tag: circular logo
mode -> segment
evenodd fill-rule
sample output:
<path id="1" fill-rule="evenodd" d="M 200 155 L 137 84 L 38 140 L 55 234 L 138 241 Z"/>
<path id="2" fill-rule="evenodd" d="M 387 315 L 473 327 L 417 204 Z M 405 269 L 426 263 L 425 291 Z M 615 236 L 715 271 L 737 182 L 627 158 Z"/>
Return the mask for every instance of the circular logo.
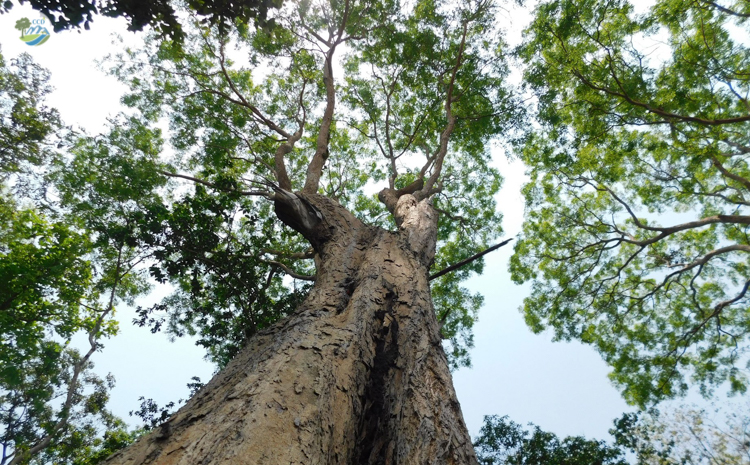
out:
<path id="1" fill-rule="evenodd" d="M 15 28 L 21 31 L 21 35 L 20 39 L 30 46 L 38 46 L 46 42 L 50 38 L 50 34 L 46 27 L 46 23 L 45 19 L 38 19 L 30 20 L 27 18 L 21 18 L 15 23 Z"/>

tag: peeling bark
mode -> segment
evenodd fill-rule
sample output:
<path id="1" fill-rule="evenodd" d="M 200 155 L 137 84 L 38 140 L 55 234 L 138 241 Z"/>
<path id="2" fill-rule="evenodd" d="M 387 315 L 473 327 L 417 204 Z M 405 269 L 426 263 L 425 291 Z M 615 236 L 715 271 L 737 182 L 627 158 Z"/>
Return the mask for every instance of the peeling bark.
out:
<path id="1" fill-rule="evenodd" d="M 244 350 L 163 426 L 112 457 L 107 464 L 321 464 L 477 464 L 454 391 L 430 296 L 427 271 L 434 256 L 437 215 L 427 201 L 418 202 L 411 194 L 400 197 L 394 211 L 400 230 L 394 233 L 365 225 L 334 201 L 316 194 L 277 192 L 276 209 L 279 218 L 308 238 L 320 257 L 314 290 L 294 314 L 254 336 Z"/>

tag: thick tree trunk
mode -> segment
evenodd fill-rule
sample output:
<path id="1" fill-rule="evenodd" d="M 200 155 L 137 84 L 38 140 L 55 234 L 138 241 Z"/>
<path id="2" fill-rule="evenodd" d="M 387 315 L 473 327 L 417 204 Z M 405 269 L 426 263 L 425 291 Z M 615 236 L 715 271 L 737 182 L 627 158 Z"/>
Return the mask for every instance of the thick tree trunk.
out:
<path id="1" fill-rule="evenodd" d="M 163 426 L 111 458 L 108 464 L 322 464 L 477 464 L 454 391 L 433 310 L 428 283 L 428 266 L 434 255 L 436 215 L 427 202 L 417 202 L 410 194 L 399 198 L 394 212 L 401 229 L 397 234 L 365 225 L 340 206 L 326 197 L 282 192 L 276 202 L 278 216 L 309 239 L 320 255 L 315 286 L 308 298 L 294 314 L 255 336 L 245 349 Z"/>

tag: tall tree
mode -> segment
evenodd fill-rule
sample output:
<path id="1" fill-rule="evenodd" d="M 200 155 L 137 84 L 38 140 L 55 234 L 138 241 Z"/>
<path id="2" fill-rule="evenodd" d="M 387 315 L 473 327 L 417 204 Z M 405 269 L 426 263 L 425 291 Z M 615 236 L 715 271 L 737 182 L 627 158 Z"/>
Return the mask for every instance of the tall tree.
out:
<path id="1" fill-rule="evenodd" d="M 93 371 L 93 356 L 102 346 L 102 340 L 117 332 L 117 323 L 113 318 L 116 304 L 145 290 L 145 282 L 132 270 L 139 261 L 139 252 L 125 242 L 123 216 L 115 192 L 129 202 L 135 195 L 109 179 L 106 186 L 96 185 L 93 165 L 83 168 L 67 162 L 56 147 L 78 149 L 68 144 L 73 136 L 61 123 L 56 111 L 45 106 L 44 99 L 50 90 L 47 71 L 35 64 L 28 55 L 23 54 L 8 64 L 0 57 L 0 216 L 0 400 L 0 464 L 57 463 L 101 455 L 103 450 L 111 451 L 128 437 L 122 422 L 105 409 L 114 381 L 111 376 L 99 377 Z M 108 153 L 116 148 L 117 139 L 110 137 L 99 142 Z M 73 347 L 72 340 L 77 337 L 84 341 L 82 350 Z M 98 166 L 114 173 L 114 167 L 105 165 L 100 158 Z M 111 430 L 106 439 L 100 439 L 102 427 Z M 133 140 L 127 140 L 128 150 L 138 149 Z M 86 193 L 96 190 L 97 199 L 87 198 Z"/>
<path id="2" fill-rule="evenodd" d="M 500 174 L 489 166 L 490 139 L 511 127 L 518 111 L 502 80 L 508 74 L 490 0 L 460 3 L 424 1 L 411 3 L 351 1 L 290 3 L 274 16 L 276 26 L 272 30 L 241 26 L 231 33 L 196 24 L 181 44 L 155 39 L 143 51 L 127 51 L 112 71 L 134 89 L 124 100 L 146 121 L 168 120 L 174 157 L 160 166 L 130 158 L 128 164 L 152 167 L 127 180 L 170 179 L 171 186 L 189 185 L 172 191 L 177 203 L 148 207 L 131 237 L 154 248 L 153 276 L 178 284 L 177 294 L 153 309 L 143 309 L 141 322 L 158 326 L 168 317 L 171 331 L 198 331 L 215 354 L 235 357 L 171 419 L 107 463 L 219 463 L 477 463 L 452 385 L 443 339 L 447 337 L 454 364 L 467 363 L 465 351 L 480 299 L 459 286 L 460 280 L 482 267 L 481 259 L 431 281 L 429 276 L 488 247 L 501 231 L 493 197 L 500 187 Z M 280 304 L 276 316 L 268 311 L 285 296 L 300 295 L 292 285 L 282 291 L 283 278 L 315 282 L 296 310 Z M 209 336 L 225 332 L 238 335 L 231 348 L 215 344 Z"/>
<path id="3" fill-rule="evenodd" d="M 658 0 L 640 14 L 626 1 L 553 0 L 539 4 L 520 54 L 527 63 L 526 80 L 538 97 L 540 123 L 521 152 L 530 169 L 531 181 L 525 188 L 528 217 L 511 266 L 515 281 L 532 281 L 532 295 L 524 301 L 526 320 L 535 331 L 552 328 L 557 339 L 576 339 L 594 346 L 613 369 L 611 376 L 628 401 L 642 406 L 684 392 L 693 381 L 708 395 L 712 386 L 726 382 L 732 391 L 745 392 L 748 381 L 742 365 L 746 360 L 750 278 L 749 205 L 750 53 L 746 43 L 748 2 L 716 2 L 700 0 Z"/>

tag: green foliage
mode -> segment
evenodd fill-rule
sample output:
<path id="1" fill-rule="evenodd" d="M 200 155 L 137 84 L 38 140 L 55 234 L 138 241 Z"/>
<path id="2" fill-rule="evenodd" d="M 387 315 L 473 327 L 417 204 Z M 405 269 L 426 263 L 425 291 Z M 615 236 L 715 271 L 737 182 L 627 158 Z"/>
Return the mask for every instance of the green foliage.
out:
<path id="1" fill-rule="evenodd" d="M 111 0 L 107 1 L 95 0 L 76 1 L 44 0 L 19 0 L 19 3 L 27 3 L 50 19 L 56 31 L 83 27 L 88 31 L 95 15 L 100 14 L 109 17 L 125 17 L 128 22 L 128 31 L 140 31 L 146 26 L 151 26 L 162 34 L 178 39 L 182 38 L 182 21 L 178 16 L 173 3 L 167 0 L 158 0 L 146 2 L 134 2 L 126 0 Z M 188 0 L 184 3 L 193 13 L 202 17 L 202 21 L 208 24 L 217 24 L 223 28 L 234 21 L 243 22 L 254 20 L 260 24 L 266 25 L 266 17 L 270 10 L 281 7 L 282 0 L 254 0 L 238 2 L 230 2 L 214 0 Z M 7 0 L 0 5 L 0 13 L 6 13 L 12 9 L 14 2 Z"/>
<path id="2" fill-rule="evenodd" d="M 510 268 L 517 282 L 532 281 L 532 295 L 524 301 L 527 323 L 536 331 L 552 328 L 557 339 L 576 339 L 594 346 L 613 369 L 611 376 L 629 402 L 642 406 L 684 392 L 692 380 L 708 395 L 716 384 L 728 383 L 733 392 L 745 392 L 748 381 L 741 371 L 748 335 L 748 211 L 748 104 L 750 51 L 734 36 L 748 33 L 744 3 L 725 8 L 708 1 L 659 0 L 641 15 L 627 1 L 554 0 L 539 4 L 519 55 L 529 65 L 524 78 L 538 100 L 539 123 L 519 151 L 530 170 L 531 181 L 525 188 L 528 216 Z"/>
<path id="3" fill-rule="evenodd" d="M 63 133 L 55 111 L 44 108 L 43 99 L 48 90 L 48 73 L 33 63 L 28 56 L 22 56 L 11 69 L 0 62 L 0 90 L 7 96 L 3 100 L 3 124 L 0 130 L 3 162 L 0 166 L 0 279 L 3 283 L 0 295 L 0 463 L 53 463 L 75 461 L 83 449 L 110 450 L 114 443 L 102 447 L 101 431 L 114 428 L 122 430 L 122 424 L 105 409 L 114 380 L 94 373 L 91 357 L 101 347 L 100 341 L 115 334 L 118 326 L 112 316 L 119 298 L 128 299 L 144 289 L 135 275 L 131 274 L 133 263 L 121 234 L 105 222 L 113 217 L 105 205 L 114 206 L 112 201 L 82 209 L 82 202 L 75 202 L 66 187 L 76 190 L 79 199 L 85 195 L 87 182 L 93 181 L 90 170 L 63 162 L 63 157 L 51 149 L 51 144 L 65 142 L 67 135 Z M 72 347 L 74 340 L 87 340 L 88 346 L 84 353 Z M 38 195 L 40 188 L 61 201 L 52 201 Z M 5 182 L 13 186 L 13 193 L 5 186 Z"/>
<path id="4" fill-rule="evenodd" d="M 165 322 L 168 334 L 178 337 L 187 334 L 198 336 L 197 344 L 207 349 L 207 357 L 221 368 L 233 358 L 249 337 L 295 309 L 307 293 L 308 285 L 302 285 L 290 290 L 283 282 L 283 274 L 278 266 L 259 259 L 257 251 L 274 249 L 273 237 L 278 234 L 278 225 L 267 219 L 261 222 L 256 214 L 246 217 L 243 212 L 252 212 L 255 206 L 251 201 L 222 193 L 210 192 L 201 186 L 196 186 L 195 191 L 170 205 L 147 211 L 143 220 L 150 225 L 150 230 L 142 232 L 142 241 L 150 247 L 156 263 L 150 267 L 151 274 L 159 283 L 171 282 L 175 287 L 175 292 L 160 303 L 148 308 L 139 308 L 136 323 L 141 326 L 149 326 L 153 332 L 159 331 Z"/>
<path id="5" fill-rule="evenodd" d="M 77 233 L 62 223 L 51 223 L 33 210 L 16 208 L 10 199 L 2 197 L 0 205 L 0 278 L 6 284 L 0 296 L 2 303 L 0 317 L 0 439 L 4 451 L 3 464 L 6 457 L 20 456 L 50 438 L 49 444 L 55 450 L 73 442 L 86 443 L 95 437 L 96 424 L 103 421 L 105 425 L 114 420 L 105 409 L 109 391 L 113 386 L 113 379 L 103 380 L 92 372 L 93 363 L 67 345 L 76 333 L 89 333 L 94 340 L 114 334 L 117 325 L 102 323 L 101 314 L 95 306 L 97 294 L 91 263 L 82 258 L 90 254 L 91 244 L 87 237 Z"/>
<path id="6" fill-rule="evenodd" d="M 123 449 L 133 443 L 144 432 L 140 430 L 128 431 L 127 427 L 122 420 L 116 420 L 109 424 L 106 430 L 100 438 L 97 431 L 86 431 L 78 437 L 83 441 L 71 444 L 66 444 L 67 450 L 56 453 L 55 457 L 64 456 L 71 456 L 71 465 L 94 465 L 102 463 L 111 455 L 117 451 Z M 40 463 L 46 463 L 41 460 Z"/>
<path id="7" fill-rule="evenodd" d="M 603 441 L 589 440 L 581 436 L 569 437 L 560 440 L 555 434 L 543 431 L 532 423 L 532 432 L 527 431 L 520 425 L 508 419 L 509 417 L 485 416 L 484 424 L 480 430 L 480 436 L 475 440 L 474 445 L 480 464 L 487 465 L 589 465 L 593 464 L 606 465 L 627 465 L 623 450 L 616 446 L 611 446 Z"/>
<path id="8" fill-rule="evenodd" d="M 2 426 L 0 437 L 4 452 L 3 464 L 12 458 L 21 459 L 21 463 L 48 463 L 72 460 L 84 453 L 83 449 L 96 447 L 101 441 L 101 430 L 123 429 L 122 423 L 104 408 L 109 398 L 108 392 L 113 386 L 113 379 L 109 377 L 102 379 L 92 372 L 93 364 L 86 362 L 78 352 L 51 341 L 45 341 L 39 345 L 45 353 L 27 361 L 21 379 L 12 385 L 4 383 L 0 388 L 0 419 Z M 52 438 L 47 447 L 32 453 L 23 460 L 23 455 L 33 449 L 48 437 Z M 70 409 L 59 409 L 56 400 L 71 395 Z M 70 389 L 76 371 L 79 376 L 74 388 Z M 77 368 L 83 361 L 84 367 Z"/>
<path id="9" fill-rule="evenodd" d="M 49 148 L 50 138 L 60 131 L 61 125 L 58 112 L 44 105 L 44 99 L 51 89 L 48 83 L 50 73 L 33 62 L 29 54 L 22 54 L 10 61 L 10 66 L 6 63 L 6 59 L 0 54 L 0 168 L 0 182 L 5 183 L 9 176 L 24 173 L 28 174 L 33 168 L 49 160 L 52 155 Z"/>
<path id="10" fill-rule="evenodd" d="M 40 352 L 48 352 L 51 347 L 43 347 L 42 343 L 48 336 L 47 331 L 52 328 L 59 337 L 69 339 L 80 327 L 93 327 L 93 317 L 82 310 L 80 303 L 86 296 L 92 282 L 91 264 L 83 258 L 91 249 L 87 239 L 61 224 L 51 224 L 33 210 L 19 210 L 11 200 L 4 196 L 0 200 L 0 280 L 5 283 L 0 306 L 0 331 L 3 336 L 0 354 L 2 379 L 11 386 L 22 379 L 27 363 L 40 356 Z"/>
<path id="11" fill-rule="evenodd" d="M 479 311 L 484 301 L 482 294 L 472 294 L 466 289 L 459 285 L 459 280 L 446 275 L 439 278 L 431 284 L 431 292 L 445 347 L 451 369 L 457 369 L 461 367 L 471 367 L 471 361 L 469 351 L 474 346 L 472 329 L 477 320 Z"/>
<path id="12" fill-rule="evenodd" d="M 143 431 L 149 431 L 157 427 L 169 418 L 174 412 L 176 407 L 186 402 L 183 398 L 176 402 L 171 401 L 161 407 L 151 398 L 140 397 L 139 400 L 141 403 L 139 409 L 130 412 L 130 415 L 139 417 L 143 423 Z M 199 377 L 194 376 L 191 383 L 188 383 L 187 386 L 190 390 L 189 398 L 196 394 L 200 388 L 204 386 Z"/>
<path id="13" fill-rule="evenodd" d="M 223 366 L 252 334 L 291 311 L 304 297 L 309 286 L 282 279 L 284 274 L 313 275 L 313 254 L 303 239 L 278 222 L 268 201 L 251 196 L 277 179 L 275 155 L 282 153 L 292 189 L 302 189 L 308 164 L 317 150 L 327 96 L 324 75 L 326 43 L 318 40 L 346 20 L 342 34 L 350 36 L 342 62 L 346 78 L 333 84 L 337 94 L 319 192 L 337 200 L 366 222 L 394 229 L 389 213 L 372 195 L 374 182 L 398 189 L 432 173 L 446 119 L 444 108 L 447 89 L 458 56 L 463 59 L 453 79 L 455 127 L 433 202 L 441 213 L 435 270 L 472 255 L 491 244 L 502 232 L 494 198 L 501 185 L 501 176 L 490 164 L 489 140 L 511 127 L 518 112 L 514 97 L 503 84 L 508 71 L 501 36 L 494 33 L 492 4 L 483 1 L 462 7 L 420 1 L 411 12 L 394 2 L 355 1 L 285 4 L 276 16 L 274 28 L 239 27 L 230 33 L 198 23 L 186 28 L 181 44 L 152 36 L 142 50 L 128 50 L 110 60 L 112 73 L 132 88 L 122 102 L 139 112 L 144 125 L 168 122 L 167 140 L 174 156 L 159 169 L 171 176 L 174 201 L 146 208 L 139 238 L 158 262 L 149 268 L 154 279 L 175 284 L 175 293 L 155 306 L 140 309 L 137 323 L 175 335 L 197 334 L 210 359 Z M 482 299 L 461 288 L 458 283 L 483 267 L 481 260 L 437 282 L 432 292 L 454 367 L 469 364 L 468 351 L 472 344 L 471 328 Z M 195 188 L 177 188 L 179 179 L 193 180 Z"/>

